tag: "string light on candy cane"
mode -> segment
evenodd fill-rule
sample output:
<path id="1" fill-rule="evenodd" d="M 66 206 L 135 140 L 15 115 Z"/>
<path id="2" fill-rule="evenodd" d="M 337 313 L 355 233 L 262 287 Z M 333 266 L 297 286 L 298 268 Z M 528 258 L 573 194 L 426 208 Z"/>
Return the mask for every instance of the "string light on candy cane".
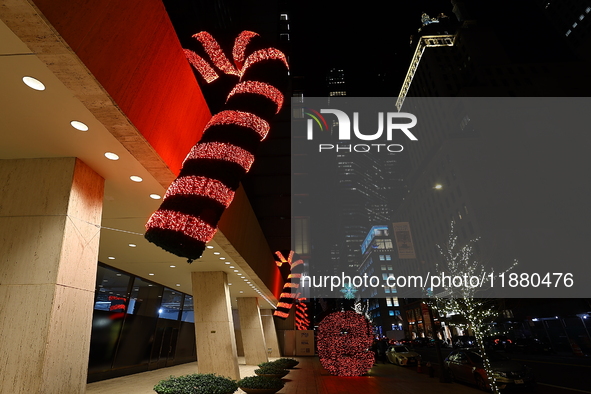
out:
<path id="1" fill-rule="evenodd" d="M 185 159 L 179 176 L 169 187 L 160 207 L 147 221 L 145 236 L 147 240 L 176 255 L 187 258 L 189 263 L 201 256 L 207 244 L 215 235 L 220 217 L 231 202 L 242 178 L 250 169 L 254 159 L 254 153 L 261 141 L 265 139 L 270 129 L 269 119 L 281 109 L 284 100 L 282 92 L 272 83 L 276 69 L 285 72 L 288 67 L 286 56 L 275 48 L 249 49 L 257 33 L 245 31 L 236 38 L 232 53 L 233 63 L 228 59 L 219 43 L 206 31 L 194 35 L 202 47 L 211 64 L 198 54 L 190 50 L 184 51 L 189 62 L 208 84 L 216 80 L 221 76 L 214 68 L 225 75 L 237 78 L 236 83 L 229 93 L 222 110 L 213 116 L 204 129 L 202 138 L 191 150 Z M 293 302 L 293 298 L 286 296 L 287 302 Z"/>
<path id="2" fill-rule="evenodd" d="M 300 292 L 298 291 L 300 282 L 301 275 L 303 268 L 303 260 L 299 259 L 293 262 L 294 256 L 294 252 L 290 251 L 286 258 L 280 251 L 275 252 L 276 258 L 276 264 L 280 267 L 284 264 L 288 264 L 290 268 L 290 273 L 281 293 L 279 302 L 273 315 L 283 318 L 288 318 L 292 306 L 299 297 Z"/>
<path id="3" fill-rule="evenodd" d="M 306 298 L 299 298 L 296 305 L 295 322 L 297 330 L 308 330 L 310 324 L 310 320 L 308 314 L 308 308 L 306 304 L 305 305 Z"/>

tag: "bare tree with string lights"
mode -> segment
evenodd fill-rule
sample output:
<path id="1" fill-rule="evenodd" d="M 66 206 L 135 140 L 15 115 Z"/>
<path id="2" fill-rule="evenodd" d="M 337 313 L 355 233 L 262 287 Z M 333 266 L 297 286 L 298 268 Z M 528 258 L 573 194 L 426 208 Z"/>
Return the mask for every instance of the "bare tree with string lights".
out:
<path id="1" fill-rule="evenodd" d="M 490 277 L 494 277 L 494 269 L 477 259 L 474 255 L 474 247 L 479 238 L 471 239 L 465 245 L 460 245 L 455 230 L 455 224 L 452 220 L 449 236 L 445 245 L 436 245 L 443 258 L 443 264 L 436 263 L 436 270 L 439 275 L 467 277 L 475 276 L 482 279 L 477 286 L 473 286 L 469 283 L 463 282 L 461 286 L 454 286 L 452 281 L 442 281 L 441 291 L 433 295 L 432 307 L 438 311 L 441 316 L 459 315 L 464 318 L 469 328 L 473 331 L 483 362 L 488 379 L 488 385 L 493 393 L 500 393 L 496 377 L 491 367 L 490 359 L 485 348 L 484 338 L 489 332 L 489 325 L 498 315 L 498 311 L 490 299 L 477 297 L 477 292 L 488 289 Z M 504 272 L 511 270 L 519 263 L 515 260 Z"/>

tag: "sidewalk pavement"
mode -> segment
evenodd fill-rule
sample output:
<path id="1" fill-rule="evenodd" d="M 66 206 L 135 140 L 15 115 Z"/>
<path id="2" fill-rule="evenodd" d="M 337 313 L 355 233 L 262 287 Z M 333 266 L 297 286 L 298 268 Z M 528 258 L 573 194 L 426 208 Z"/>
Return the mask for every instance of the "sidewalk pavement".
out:
<path id="1" fill-rule="evenodd" d="M 376 364 L 366 375 L 359 377 L 340 377 L 330 375 L 321 365 L 317 357 L 299 357 L 300 364 L 284 378 L 289 380 L 278 394 L 382 394 L 394 393 L 401 394 L 419 394 L 423 393 L 436 394 L 476 394 L 481 392 L 475 388 L 458 383 L 440 383 L 437 377 L 430 378 L 425 367 L 422 368 L 423 372 L 419 374 L 415 368 L 402 367 L 389 364 Z"/>
<path id="2" fill-rule="evenodd" d="M 389 364 L 376 364 L 366 375 L 359 377 L 339 377 L 330 375 L 321 365 L 317 357 L 295 357 L 301 363 L 284 377 L 285 387 L 277 394 L 387 394 L 391 393 L 404 394 L 475 394 L 480 393 L 476 388 L 457 383 L 440 383 L 437 377 L 430 378 L 424 366 L 423 373 L 418 373 L 415 368 L 402 367 Z M 171 375 L 179 376 L 197 372 L 197 362 L 190 363 L 88 384 L 86 394 L 155 394 L 153 387 L 159 380 L 167 378 Z M 244 364 L 243 358 L 239 358 L 242 363 L 239 365 L 241 377 L 252 376 L 257 366 Z M 242 390 L 238 390 L 237 394 L 243 394 Z"/>

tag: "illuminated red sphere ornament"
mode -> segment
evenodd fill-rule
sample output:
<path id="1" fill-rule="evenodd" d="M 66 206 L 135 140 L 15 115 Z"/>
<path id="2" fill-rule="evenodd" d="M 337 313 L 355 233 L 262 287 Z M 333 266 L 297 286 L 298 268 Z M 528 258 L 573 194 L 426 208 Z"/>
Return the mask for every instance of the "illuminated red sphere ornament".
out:
<path id="1" fill-rule="evenodd" d="M 261 141 L 265 139 L 270 129 L 269 120 L 282 108 L 284 96 L 275 85 L 281 68 L 281 77 L 285 80 L 285 70 L 288 66 L 285 55 L 275 48 L 258 48 L 252 40 L 259 35 L 245 30 L 236 38 L 232 52 L 233 63 L 229 60 L 216 40 L 206 31 L 194 35 L 201 45 L 211 64 L 194 51 L 184 49 L 187 59 L 208 84 L 220 78 L 215 68 L 225 74 L 237 79 L 229 93 L 221 111 L 214 115 L 205 127 L 201 140 L 191 149 L 184 162 L 178 177 L 169 187 L 160 207 L 149 219 L 146 225 L 145 239 L 180 257 L 186 257 L 189 263 L 201 257 L 206 245 L 215 235 L 219 219 L 232 200 L 241 180 L 249 170 L 255 158 L 255 152 Z"/>
<path id="2" fill-rule="evenodd" d="M 323 367 L 333 375 L 342 376 L 361 376 L 371 369 L 375 360 L 373 352 L 369 351 L 373 341 L 373 332 L 371 324 L 365 317 L 353 311 L 333 312 L 324 318 L 318 326 L 318 350 L 320 361 Z"/>

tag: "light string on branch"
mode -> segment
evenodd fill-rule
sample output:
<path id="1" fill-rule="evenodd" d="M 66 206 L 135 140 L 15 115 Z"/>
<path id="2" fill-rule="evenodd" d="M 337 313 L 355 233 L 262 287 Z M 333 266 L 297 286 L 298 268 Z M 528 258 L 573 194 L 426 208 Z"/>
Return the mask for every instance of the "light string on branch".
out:
<path id="1" fill-rule="evenodd" d="M 455 229 L 455 222 L 451 220 L 447 243 L 443 245 L 436 245 L 443 259 L 442 264 L 436 263 L 437 274 L 445 272 L 453 277 L 459 275 L 477 276 L 485 278 L 481 286 L 475 287 L 467 285 L 458 287 L 449 285 L 443 287 L 443 291 L 433 295 L 434 299 L 430 304 L 441 316 L 461 315 L 466 321 L 467 325 L 473 332 L 487 377 L 488 386 L 492 392 L 496 394 L 500 393 L 501 385 L 497 380 L 497 375 L 493 369 L 485 344 L 485 337 L 492 334 L 489 325 L 498 315 L 498 309 L 487 299 L 478 297 L 476 293 L 487 286 L 490 276 L 486 275 L 487 267 L 475 257 L 474 247 L 479 238 L 473 239 L 462 245 L 458 242 L 458 236 Z M 512 264 L 503 272 L 511 271 L 519 262 L 515 259 Z"/>
<path id="2" fill-rule="evenodd" d="M 201 139 L 190 151 L 183 162 L 178 178 L 170 185 L 158 210 L 151 215 L 146 224 L 145 238 L 165 250 L 178 256 L 187 258 L 189 263 L 201 257 L 206 245 L 216 233 L 218 223 L 224 211 L 230 204 L 241 181 L 253 164 L 257 147 L 267 136 L 270 130 L 269 119 L 283 108 L 284 96 L 273 83 L 273 78 L 289 69 L 286 58 L 282 52 L 274 48 L 251 48 L 253 38 L 259 34 L 244 30 L 236 39 L 232 51 L 232 61 L 227 57 L 219 43 L 208 32 L 200 32 L 193 36 L 201 45 L 208 60 L 191 50 L 183 50 L 188 61 L 207 83 L 211 83 L 223 75 L 239 78 L 228 94 L 222 109 L 212 117 L 205 127 Z"/>

